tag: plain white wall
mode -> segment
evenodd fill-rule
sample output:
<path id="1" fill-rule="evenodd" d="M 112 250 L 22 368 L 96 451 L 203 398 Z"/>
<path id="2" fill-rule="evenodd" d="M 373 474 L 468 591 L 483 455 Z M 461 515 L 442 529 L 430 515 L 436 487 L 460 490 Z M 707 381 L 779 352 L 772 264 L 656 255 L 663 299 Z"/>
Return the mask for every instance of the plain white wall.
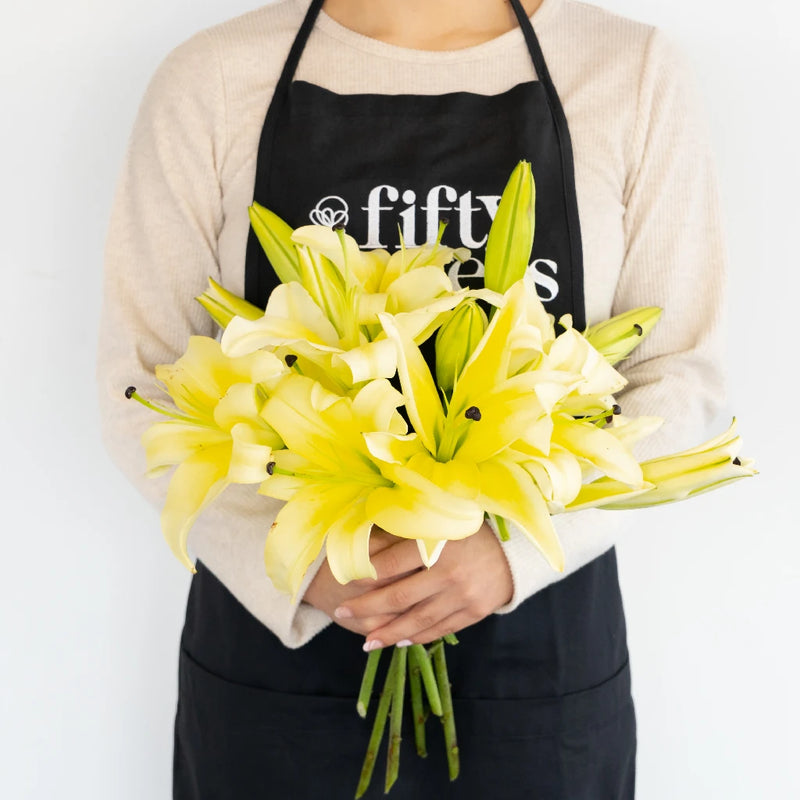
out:
<path id="1" fill-rule="evenodd" d="M 0 582 L 0 797 L 153 800 L 169 797 L 178 641 L 189 577 L 161 540 L 156 516 L 115 471 L 99 443 L 93 371 L 101 276 L 101 253 L 110 202 L 130 127 L 146 82 L 167 51 L 199 29 L 254 7 L 245 0 L 204 0 L 61 3 L 45 0 L 4 9 L 0 43 L 0 140 L 2 157 L 0 263 L 3 459 L 3 566 Z M 727 218 L 731 261 L 730 411 L 738 416 L 748 455 L 758 458 L 760 477 L 685 505 L 641 512 L 641 530 L 627 534 L 619 547 L 639 722 L 639 793 L 641 800 L 798 798 L 798 624 L 800 565 L 793 476 L 798 440 L 792 417 L 799 399 L 790 386 L 796 366 L 797 228 L 800 224 L 797 89 L 800 56 L 795 40 L 799 12 L 786 0 L 764 0 L 758 5 L 728 0 L 603 0 L 604 7 L 662 26 L 685 48 L 695 65 L 710 111 Z"/>

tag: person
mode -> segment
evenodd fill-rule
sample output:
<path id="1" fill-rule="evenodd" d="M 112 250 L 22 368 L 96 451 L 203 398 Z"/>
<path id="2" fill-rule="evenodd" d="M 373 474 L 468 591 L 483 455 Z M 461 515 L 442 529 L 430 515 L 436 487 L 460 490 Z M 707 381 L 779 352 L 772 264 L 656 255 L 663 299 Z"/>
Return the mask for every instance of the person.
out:
<path id="1" fill-rule="evenodd" d="M 135 123 L 109 223 L 98 368 L 104 439 L 121 468 L 152 502 L 163 504 L 166 482 L 146 480 L 139 435 L 154 419 L 122 395 L 130 383 L 155 396 L 154 366 L 178 359 L 192 334 L 216 335 L 195 300 L 211 276 L 262 307 L 276 280 L 248 225 L 247 206 L 255 199 L 294 225 L 338 222 L 365 247 L 397 247 L 401 231 L 407 244 L 422 244 L 448 216 L 445 244 L 469 247 L 474 257 L 450 274 L 461 285 L 480 285 L 484 241 L 505 182 L 519 159 L 530 160 L 537 186 L 537 227 L 529 272 L 548 311 L 572 314 L 577 328 L 639 305 L 664 308 L 661 324 L 621 368 L 630 383 L 619 399 L 627 415 L 661 415 L 667 422 L 637 453 L 643 458 L 702 442 L 722 401 L 721 334 L 725 258 L 713 161 L 697 86 L 683 56 L 659 29 L 571 0 L 327 0 L 282 0 L 202 31 L 169 54 L 150 83 Z M 622 514 L 591 510 L 555 518 L 567 559 L 564 574 L 555 573 L 516 527 L 505 543 L 486 525 L 474 537 L 448 544 L 432 569 L 422 569 L 415 545 L 375 529 L 370 545 L 379 580 L 337 584 L 321 554 L 304 580 L 298 604 L 276 590 L 263 573 L 262 547 L 280 503 L 234 485 L 199 517 L 188 541 L 196 559 L 181 642 L 173 790 L 175 799 L 352 797 L 370 728 L 353 711 L 366 649 L 430 640 L 455 631 L 461 644 L 448 649 L 462 761 L 462 776 L 450 785 L 438 738 L 429 735 L 430 758 L 405 755 L 393 797 L 604 799 L 634 797 L 636 736 L 624 618 L 614 548 Z M 368 798 L 383 791 L 374 779 Z"/>

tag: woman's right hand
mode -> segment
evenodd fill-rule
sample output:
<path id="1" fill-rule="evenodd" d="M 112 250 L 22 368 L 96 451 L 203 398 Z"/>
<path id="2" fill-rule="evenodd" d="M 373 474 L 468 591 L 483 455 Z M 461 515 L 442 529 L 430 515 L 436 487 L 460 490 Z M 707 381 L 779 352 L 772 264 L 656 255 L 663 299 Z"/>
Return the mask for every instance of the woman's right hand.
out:
<path id="1" fill-rule="evenodd" d="M 355 633 L 365 636 L 373 629 L 387 625 L 399 614 L 387 614 L 367 620 L 351 619 L 339 619 L 334 616 L 335 609 L 352 599 L 393 582 L 398 579 L 413 574 L 417 569 L 397 574 L 387 574 L 376 580 L 370 578 L 352 581 L 343 585 L 334 578 L 326 559 L 305 592 L 303 601 L 326 613 L 332 620 L 342 627 Z M 370 555 L 374 556 L 378 553 L 402 541 L 375 525 L 370 536 Z M 419 569 L 424 568 L 420 559 Z"/>

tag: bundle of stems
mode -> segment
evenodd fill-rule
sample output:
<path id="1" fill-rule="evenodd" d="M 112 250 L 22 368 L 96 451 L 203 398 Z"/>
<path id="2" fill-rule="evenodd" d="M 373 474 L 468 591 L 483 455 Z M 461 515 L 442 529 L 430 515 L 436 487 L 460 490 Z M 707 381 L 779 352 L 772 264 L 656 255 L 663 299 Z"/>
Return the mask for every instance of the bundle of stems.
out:
<path id="1" fill-rule="evenodd" d="M 416 752 L 421 757 L 427 757 L 425 724 L 430 712 L 439 718 L 443 728 L 450 780 L 455 780 L 459 773 L 459 756 L 450 683 L 446 665 L 445 644 L 457 645 L 457 638 L 452 634 L 436 640 L 427 648 L 419 644 L 403 647 L 394 647 L 379 700 L 355 797 L 361 798 L 370 785 L 378 753 L 388 721 L 389 735 L 384 792 L 388 793 L 398 777 L 403 713 L 407 684 L 410 694 Z M 375 650 L 368 655 L 357 702 L 357 712 L 364 719 L 367 715 L 382 650 Z"/>

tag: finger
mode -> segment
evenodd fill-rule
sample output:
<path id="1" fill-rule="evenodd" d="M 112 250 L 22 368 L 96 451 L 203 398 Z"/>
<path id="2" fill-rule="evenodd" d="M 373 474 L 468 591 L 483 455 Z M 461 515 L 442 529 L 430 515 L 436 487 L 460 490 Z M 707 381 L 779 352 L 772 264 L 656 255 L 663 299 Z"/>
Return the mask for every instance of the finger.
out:
<path id="1" fill-rule="evenodd" d="M 382 615 L 363 620 L 359 619 L 347 619 L 343 620 L 335 619 L 334 622 L 341 627 L 349 631 L 365 637 L 373 630 L 377 627 L 381 627 L 387 625 L 393 621 L 396 615 Z"/>
<path id="2" fill-rule="evenodd" d="M 404 614 L 400 615 L 387 625 L 372 630 L 367 637 L 364 647 L 367 651 L 380 646 L 385 647 L 391 646 L 399 642 L 407 642 L 416 643 L 420 635 L 430 630 L 434 630 L 441 626 L 444 620 L 464 610 L 459 601 L 455 599 L 448 593 L 441 593 L 417 604 Z"/>
<path id="3" fill-rule="evenodd" d="M 416 541 L 412 540 L 400 540 L 395 544 L 382 550 L 372 558 L 372 562 L 377 572 L 377 580 L 382 580 L 420 569 L 424 566 L 421 559 Z"/>
<path id="4" fill-rule="evenodd" d="M 412 573 L 410 576 L 394 580 L 379 588 L 342 602 L 335 612 L 336 619 L 376 617 L 387 614 L 394 616 L 407 611 L 412 607 L 434 595 L 439 594 L 448 583 L 446 576 L 437 572 L 424 570 Z"/>
<path id="5" fill-rule="evenodd" d="M 398 542 L 398 538 L 388 533 L 377 526 L 373 526 L 370 534 L 369 543 L 370 556 L 374 556 L 379 552 L 393 545 Z"/>
<path id="6" fill-rule="evenodd" d="M 481 619 L 467 609 L 463 609 L 446 618 L 430 628 L 414 636 L 412 640 L 408 640 L 413 644 L 427 644 L 447 635 L 457 633 L 467 627 L 474 624 Z"/>

